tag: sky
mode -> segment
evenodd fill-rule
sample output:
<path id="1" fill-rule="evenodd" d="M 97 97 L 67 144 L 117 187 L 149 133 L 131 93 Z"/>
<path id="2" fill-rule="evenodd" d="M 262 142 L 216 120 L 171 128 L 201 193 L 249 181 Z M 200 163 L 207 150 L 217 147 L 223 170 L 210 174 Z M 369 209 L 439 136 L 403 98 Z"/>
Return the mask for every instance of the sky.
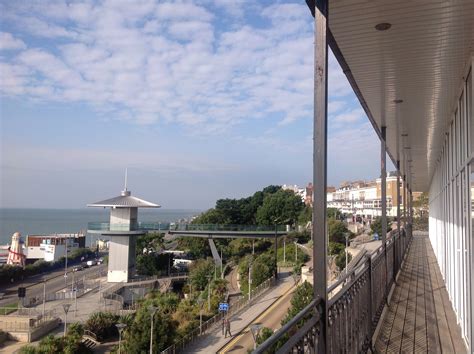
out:
<path id="1" fill-rule="evenodd" d="M 128 167 L 128 186 L 132 194 L 160 204 L 165 208 L 204 209 L 212 207 L 218 198 L 238 198 L 250 195 L 268 185 L 296 184 L 304 187 L 312 178 L 313 80 L 313 19 L 304 1 L 197 0 L 193 1 L 114 0 L 110 1 L 16 1 L 0 0 L 0 207 L 63 208 L 82 208 L 88 203 L 118 195 L 124 184 L 124 170 Z M 357 179 L 373 179 L 379 176 L 379 141 L 332 53 L 329 55 L 329 89 L 328 184 L 337 186 L 343 181 Z"/>

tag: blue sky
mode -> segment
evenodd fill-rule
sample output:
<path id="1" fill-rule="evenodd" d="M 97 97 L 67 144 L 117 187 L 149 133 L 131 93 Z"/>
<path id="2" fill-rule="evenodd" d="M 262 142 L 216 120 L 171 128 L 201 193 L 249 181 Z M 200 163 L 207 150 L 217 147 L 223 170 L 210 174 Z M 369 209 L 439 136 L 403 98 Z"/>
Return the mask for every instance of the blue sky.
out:
<path id="1" fill-rule="evenodd" d="M 0 13 L 1 176 L 0 207 L 82 207 L 87 203 L 115 195 L 122 189 L 124 169 L 129 168 L 129 187 L 133 193 L 169 208 L 209 208 L 218 198 L 247 196 L 269 184 L 291 184 L 306 185 L 312 178 L 313 45 L 312 17 L 304 2 L 207 0 L 175 2 L 153 1 L 72 1 L 1 1 Z M 345 180 L 378 177 L 379 141 L 332 54 L 329 61 L 329 184 L 336 185 Z"/>

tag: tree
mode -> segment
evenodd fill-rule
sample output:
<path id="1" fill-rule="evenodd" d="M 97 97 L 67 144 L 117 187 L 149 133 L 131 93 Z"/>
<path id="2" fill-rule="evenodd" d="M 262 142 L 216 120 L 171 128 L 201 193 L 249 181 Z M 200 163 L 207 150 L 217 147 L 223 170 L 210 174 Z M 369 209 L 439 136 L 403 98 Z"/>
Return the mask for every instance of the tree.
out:
<path id="1" fill-rule="evenodd" d="M 298 217 L 298 224 L 301 225 L 306 225 L 307 223 L 312 221 L 312 211 L 313 211 L 311 206 L 305 205 L 301 211 Z"/>
<path id="2" fill-rule="evenodd" d="M 95 312 L 89 317 L 83 328 L 92 332 L 101 340 L 112 337 L 119 335 L 115 325 L 119 319 L 119 316 L 111 313 L 105 312 Z"/>
<path id="3" fill-rule="evenodd" d="M 191 264 L 189 271 L 189 281 L 193 288 L 197 290 L 203 290 L 207 285 L 209 281 L 208 276 L 214 274 L 214 261 L 210 258 L 205 260 L 201 259 L 196 261 Z"/>
<path id="4" fill-rule="evenodd" d="M 352 234 L 350 232 L 345 225 L 344 222 L 338 220 L 332 219 L 331 219 L 327 221 L 328 227 L 328 231 L 329 241 L 331 242 L 335 242 L 345 244 L 345 238 L 347 233 L 348 233 Z"/>
<path id="5" fill-rule="evenodd" d="M 166 273 L 173 263 L 174 256 L 170 253 L 166 254 L 148 253 L 150 254 L 141 254 L 136 257 L 136 269 L 138 274 L 150 276 L 162 273 Z"/>
<path id="6" fill-rule="evenodd" d="M 207 240 L 202 238 L 196 238 L 192 237 L 188 238 L 187 237 L 183 237 L 178 240 L 178 245 L 179 249 L 186 250 L 191 257 L 195 259 L 204 258 L 211 255 L 210 248 Z"/>
<path id="7" fill-rule="evenodd" d="M 327 208 L 327 217 L 330 219 L 335 219 L 340 220 L 342 215 L 338 208 Z"/>
<path id="8" fill-rule="evenodd" d="M 230 224 L 230 220 L 227 217 L 222 210 L 214 209 L 216 208 L 211 208 L 197 217 L 192 221 L 192 224 Z"/>
<path id="9" fill-rule="evenodd" d="M 381 217 L 377 217 L 371 224 L 370 226 L 372 231 L 372 234 L 377 233 L 381 239 L 382 235 L 382 219 Z M 387 222 L 386 227 L 387 225 L 387 231 L 389 230 L 388 227 L 389 222 L 390 224 L 390 218 L 387 217 Z"/>
<path id="10" fill-rule="evenodd" d="M 286 317 L 281 321 L 282 326 L 288 322 L 302 310 L 312 301 L 313 297 L 313 286 L 309 283 L 305 281 L 305 282 L 298 286 L 294 293 L 293 297 L 291 300 L 291 305 L 287 313 Z"/>
<path id="11" fill-rule="evenodd" d="M 288 190 L 278 190 L 276 193 L 267 195 L 264 198 L 263 204 L 257 211 L 256 219 L 258 224 L 263 225 L 286 224 L 294 224 L 304 206 L 301 198 L 292 191 Z"/>
<path id="12" fill-rule="evenodd" d="M 135 318 L 130 328 L 125 331 L 123 344 L 124 352 L 131 353 L 145 353 L 149 352 L 151 318 L 151 314 L 148 308 L 151 305 L 159 307 L 153 318 L 153 353 L 159 353 L 170 345 L 171 345 L 176 335 L 176 330 L 177 324 L 172 318 L 169 313 L 164 313 L 165 310 L 171 308 L 167 305 L 164 309 L 160 305 L 159 299 L 166 297 L 160 295 L 157 299 L 146 300 L 137 311 Z"/>

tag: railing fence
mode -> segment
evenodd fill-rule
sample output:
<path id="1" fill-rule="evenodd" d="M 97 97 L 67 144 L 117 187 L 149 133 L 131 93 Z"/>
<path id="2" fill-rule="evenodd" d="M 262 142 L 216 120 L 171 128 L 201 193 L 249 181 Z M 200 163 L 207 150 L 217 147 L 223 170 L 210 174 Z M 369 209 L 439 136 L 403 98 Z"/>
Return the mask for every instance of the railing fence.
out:
<path id="1" fill-rule="evenodd" d="M 328 315 L 327 340 L 325 351 L 329 353 L 355 353 L 366 352 L 371 349 L 374 332 L 388 298 L 389 292 L 394 282 L 395 275 L 399 272 L 404 257 L 412 237 L 411 228 L 407 227 L 407 231 L 400 234 L 394 232 L 384 245 L 370 255 L 366 257 L 365 261 L 356 268 L 348 272 L 346 276 L 328 288 L 328 294 L 340 288 L 335 295 L 328 299 Z M 323 332 L 321 300 L 313 300 L 310 304 L 257 348 L 253 353 L 312 353 L 319 352 L 320 336 Z M 275 348 L 281 341 L 285 342 L 279 349 Z"/>

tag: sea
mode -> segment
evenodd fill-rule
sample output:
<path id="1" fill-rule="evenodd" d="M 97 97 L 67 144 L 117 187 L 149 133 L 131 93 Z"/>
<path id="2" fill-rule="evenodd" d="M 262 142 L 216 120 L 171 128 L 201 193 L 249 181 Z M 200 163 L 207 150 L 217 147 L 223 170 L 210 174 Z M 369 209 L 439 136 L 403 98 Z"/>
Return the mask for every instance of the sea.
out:
<path id="1" fill-rule="evenodd" d="M 10 244 L 12 233 L 19 231 L 24 242 L 27 235 L 35 235 L 61 233 L 76 233 L 87 230 L 87 226 L 88 222 L 108 222 L 110 210 L 102 208 L 66 209 L 24 209 L 0 208 L 0 245 Z M 139 221 L 148 222 L 180 222 L 191 219 L 192 217 L 200 214 L 203 210 L 185 209 L 163 209 L 139 209 L 138 216 Z M 86 245 L 90 245 L 97 238 L 97 234 L 86 236 Z"/>

